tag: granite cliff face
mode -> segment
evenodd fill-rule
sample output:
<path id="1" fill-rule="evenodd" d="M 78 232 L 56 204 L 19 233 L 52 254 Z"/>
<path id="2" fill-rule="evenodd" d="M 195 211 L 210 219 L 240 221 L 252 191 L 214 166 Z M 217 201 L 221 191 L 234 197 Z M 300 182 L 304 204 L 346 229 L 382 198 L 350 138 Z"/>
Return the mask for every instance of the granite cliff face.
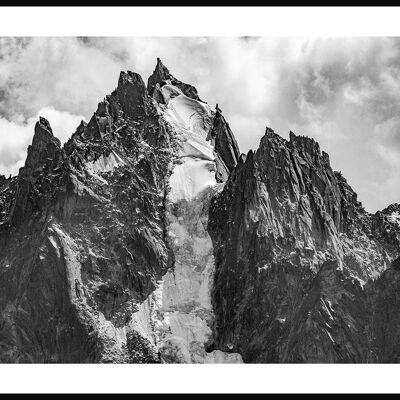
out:
<path id="1" fill-rule="evenodd" d="M 291 133 L 289 142 L 267 128 L 258 150 L 242 157 L 220 193 L 213 198 L 210 212 L 209 231 L 213 240 L 216 268 L 213 296 L 213 304 L 216 316 L 215 327 L 215 347 L 239 352 L 245 362 L 388 362 L 397 361 L 397 355 L 385 349 L 394 343 L 384 332 L 381 320 L 383 315 L 391 315 L 396 300 L 387 298 L 394 295 L 398 272 L 392 263 L 399 257 L 397 211 L 399 207 L 394 205 L 372 216 L 364 210 L 356 195 L 341 174 L 332 170 L 328 156 L 314 140 Z M 396 327 L 388 330 L 395 336 Z"/>
<path id="2" fill-rule="evenodd" d="M 159 60 L 146 86 L 139 74 L 121 71 L 116 90 L 104 98 L 88 123 L 82 121 L 67 143 L 62 146 L 44 117 L 37 122 L 25 164 L 16 177 L 0 177 L 0 362 L 217 363 L 242 362 L 398 362 L 400 355 L 398 310 L 400 281 L 400 206 L 396 203 L 373 215 L 366 212 L 342 174 L 332 170 L 329 159 L 314 140 L 291 133 L 288 142 L 267 128 L 258 150 L 241 156 L 236 140 L 218 105 L 213 109 L 200 98 L 195 87 L 177 80 Z"/>
<path id="3" fill-rule="evenodd" d="M 218 117 L 218 126 L 214 123 L 216 112 L 198 98 L 196 89 L 175 79 L 159 60 L 147 88 L 140 76 L 132 72 L 121 72 L 116 90 L 102 101 L 88 123 L 83 122 L 63 147 L 53 133 L 48 121 L 41 117 L 37 123 L 25 164 L 17 177 L 0 179 L 0 362 L 240 362 L 240 356 L 216 351 L 209 353 L 205 351 L 212 334 L 211 327 L 213 316 L 210 293 L 214 265 L 211 240 L 207 232 L 209 202 L 219 180 L 226 178 L 233 162 L 230 154 L 239 152 L 213 143 L 230 132 L 227 124 Z M 237 146 L 231 137 L 225 146 Z"/>

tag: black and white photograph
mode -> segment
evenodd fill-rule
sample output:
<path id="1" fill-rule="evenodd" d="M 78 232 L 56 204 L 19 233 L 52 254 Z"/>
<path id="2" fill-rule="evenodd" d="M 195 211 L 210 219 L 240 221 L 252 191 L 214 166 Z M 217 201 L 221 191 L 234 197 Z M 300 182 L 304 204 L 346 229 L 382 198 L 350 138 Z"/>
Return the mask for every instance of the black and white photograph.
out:
<path id="1" fill-rule="evenodd" d="M 109 364 L 146 374 L 145 364 L 153 364 L 154 383 L 173 364 L 170 392 L 180 390 L 185 364 L 221 364 L 216 366 L 191 366 L 189 374 L 219 375 L 223 384 L 242 374 L 279 372 L 280 364 L 292 365 L 284 381 L 311 364 L 330 375 L 333 381 L 350 366 L 361 369 L 361 364 L 392 365 L 391 373 L 399 375 L 400 351 L 400 34 L 358 34 L 356 21 L 353 35 L 314 31 L 310 36 L 296 26 L 287 34 L 232 34 L 221 25 L 219 34 L 169 34 L 168 27 L 184 20 L 178 9 L 164 10 L 157 22 L 144 18 L 132 18 L 132 26 L 141 19 L 147 30 L 130 34 L 86 33 L 78 21 L 69 35 L 49 30 L 49 34 L 0 34 L 0 365 L 11 373 L 14 364 L 24 364 L 32 372 L 50 364 L 54 374 L 65 364 L 79 368 L 83 363 L 104 372 Z M 219 10 L 227 19 L 250 9 Z M 201 16 L 213 11 L 199 8 L 197 22 L 207 24 Z M 91 16 L 108 14 L 104 10 L 86 10 Z M 214 391 L 203 376 L 204 392 Z M 132 8 L 126 13 L 157 12 Z M 127 391 L 136 392 L 134 377 Z M 110 8 L 115 16 L 126 11 Z M 314 380 L 306 371 L 302 380 Z M 280 12 L 264 8 L 263 14 Z M 269 391 L 267 379 L 262 390 Z"/>

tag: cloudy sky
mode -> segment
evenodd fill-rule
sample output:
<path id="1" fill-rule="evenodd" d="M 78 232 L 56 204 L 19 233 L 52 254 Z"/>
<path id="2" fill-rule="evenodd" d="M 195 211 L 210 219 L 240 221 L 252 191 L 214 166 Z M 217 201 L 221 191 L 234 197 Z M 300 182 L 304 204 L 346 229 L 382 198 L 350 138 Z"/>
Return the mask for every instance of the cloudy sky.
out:
<path id="1" fill-rule="evenodd" d="M 27 147 L 32 139 L 34 124 L 39 115 L 48 118 L 55 134 L 63 141 L 68 138 L 82 119 L 88 120 L 96 108 L 98 102 L 115 88 L 120 70 L 132 70 L 141 74 L 145 82 L 155 67 L 156 57 L 161 57 L 164 63 L 178 79 L 196 86 L 201 98 L 213 106 L 218 103 L 236 136 L 242 153 L 257 147 L 267 125 L 287 139 L 289 131 L 315 138 L 329 154 L 333 168 L 341 171 L 356 191 L 367 210 L 373 212 L 393 202 L 400 202 L 400 42 L 400 38 L 257 38 L 253 37 L 209 38 L 186 37 L 176 38 L 73 38 L 4 38 L 0 39 L 0 174 L 15 174 L 24 162 Z"/>

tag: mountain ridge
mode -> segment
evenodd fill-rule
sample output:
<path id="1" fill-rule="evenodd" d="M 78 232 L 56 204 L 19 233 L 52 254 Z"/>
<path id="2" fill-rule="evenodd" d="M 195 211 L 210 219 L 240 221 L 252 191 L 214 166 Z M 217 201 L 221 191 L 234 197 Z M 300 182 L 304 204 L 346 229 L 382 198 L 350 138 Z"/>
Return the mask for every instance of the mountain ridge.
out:
<path id="1" fill-rule="evenodd" d="M 214 110 L 200 99 L 195 87 L 177 80 L 159 59 L 146 87 L 139 73 L 121 71 L 116 89 L 102 100 L 87 124 L 83 120 L 63 147 L 45 118 L 39 117 L 25 163 L 16 177 L 0 177 L 0 362 L 207 363 L 250 362 L 399 362 L 396 337 L 400 325 L 384 315 L 394 315 L 397 303 L 400 207 L 396 203 L 374 214 L 367 213 L 340 172 L 333 171 L 328 156 L 314 139 L 290 133 L 288 141 L 267 127 L 258 149 L 241 155 L 235 136 L 217 104 Z"/>

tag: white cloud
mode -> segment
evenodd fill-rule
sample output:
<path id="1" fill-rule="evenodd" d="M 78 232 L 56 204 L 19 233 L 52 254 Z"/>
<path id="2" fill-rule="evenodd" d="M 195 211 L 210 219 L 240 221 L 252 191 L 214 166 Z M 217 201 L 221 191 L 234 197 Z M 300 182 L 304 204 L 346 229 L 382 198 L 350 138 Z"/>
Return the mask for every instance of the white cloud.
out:
<path id="1" fill-rule="evenodd" d="M 34 116 L 40 109 L 51 106 L 58 110 L 63 110 L 76 114 L 82 114 L 87 117 L 96 110 L 98 102 L 116 87 L 120 65 L 95 48 L 86 46 L 76 38 L 31 38 L 25 45 L 24 49 L 21 49 L 21 42 L 14 39 L 3 39 L 3 41 L 10 41 L 7 47 L 0 42 L 0 83 L 4 98 L 0 102 L 0 112 L 13 120 L 22 114 L 26 117 Z"/>
<path id="2" fill-rule="evenodd" d="M 110 38 L 68 38 L 0 39 L 0 113 L 4 118 L 0 122 L 1 132 L 12 131 L 15 138 L 9 143 L 0 132 L 0 171 L 16 170 L 15 163 L 24 158 L 25 148 L 33 131 L 27 131 L 31 118 L 36 117 L 40 110 L 54 108 L 54 132 L 72 132 L 71 126 L 83 116 L 88 120 L 102 98 L 115 88 L 120 70 L 129 69 L 140 73 L 146 82 L 159 56 L 177 78 L 196 86 L 201 98 L 213 105 L 218 103 L 236 136 L 242 152 L 257 148 L 267 124 L 286 138 L 289 131 L 314 137 L 329 154 L 334 168 L 343 172 L 368 210 L 374 211 L 400 199 L 400 186 L 395 185 L 399 170 L 390 160 L 400 157 L 400 124 L 396 119 L 400 112 L 400 38 L 235 38 L 157 37 Z"/>

